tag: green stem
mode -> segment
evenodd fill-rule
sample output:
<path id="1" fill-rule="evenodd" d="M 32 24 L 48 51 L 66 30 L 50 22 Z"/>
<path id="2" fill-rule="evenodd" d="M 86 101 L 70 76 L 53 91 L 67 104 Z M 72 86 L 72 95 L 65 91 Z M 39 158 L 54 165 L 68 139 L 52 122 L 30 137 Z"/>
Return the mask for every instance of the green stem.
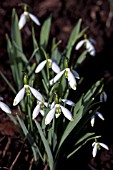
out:
<path id="1" fill-rule="evenodd" d="M 28 125 L 30 125 L 30 128 L 33 133 L 33 124 L 31 115 L 30 102 L 30 95 L 27 95 L 27 106 L 28 120 Z"/>

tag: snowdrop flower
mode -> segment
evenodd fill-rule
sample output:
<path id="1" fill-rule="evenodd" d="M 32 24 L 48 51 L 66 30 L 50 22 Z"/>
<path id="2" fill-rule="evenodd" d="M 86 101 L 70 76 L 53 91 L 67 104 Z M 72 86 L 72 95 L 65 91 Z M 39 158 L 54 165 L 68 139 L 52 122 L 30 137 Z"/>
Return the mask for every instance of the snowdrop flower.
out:
<path id="1" fill-rule="evenodd" d="M 71 106 L 75 106 L 75 103 L 73 101 L 66 99 L 61 99 L 64 103 Z"/>
<path id="2" fill-rule="evenodd" d="M 6 113 L 11 114 L 11 111 L 8 105 L 7 105 L 3 102 L 1 100 L 3 100 L 3 99 L 0 95 L 0 105 L 0 109 Z"/>
<path id="3" fill-rule="evenodd" d="M 60 116 L 61 112 L 63 113 L 65 117 L 71 121 L 73 121 L 72 115 L 70 111 L 66 108 L 60 104 L 54 104 L 56 105 L 52 104 L 52 108 L 51 109 L 48 113 L 45 119 L 45 124 L 48 125 L 52 120 L 55 114 L 56 118 L 58 118 Z"/>
<path id="4" fill-rule="evenodd" d="M 26 11 L 25 11 L 21 14 L 19 22 L 19 28 L 20 30 L 24 27 L 26 23 L 28 18 L 30 18 L 35 24 L 40 25 L 40 23 L 37 17 L 34 15 Z"/>
<path id="5" fill-rule="evenodd" d="M 99 112 L 96 112 L 94 116 L 93 114 L 91 117 L 91 126 L 93 127 L 95 122 L 95 118 L 96 114 L 101 120 L 105 120 L 104 119 L 103 115 Z M 92 111 L 91 109 L 90 114 Z"/>
<path id="6" fill-rule="evenodd" d="M 65 75 L 65 76 L 68 80 L 70 87 L 74 90 L 76 90 L 76 83 L 77 85 L 75 77 L 76 78 L 80 79 L 79 78 L 79 77 L 78 73 L 74 70 L 69 69 L 71 68 L 65 68 L 64 70 L 59 72 L 54 78 L 50 80 L 50 85 L 52 85 L 58 81 L 63 75 L 64 73 Z"/>
<path id="7" fill-rule="evenodd" d="M 79 41 L 75 48 L 77 50 L 79 50 L 84 43 L 86 47 L 86 48 L 91 56 L 95 56 L 96 51 L 95 50 L 94 45 L 93 47 L 92 43 L 94 43 L 93 40 L 91 44 L 91 41 L 92 40 L 85 39 L 80 41 Z"/>
<path id="8" fill-rule="evenodd" d="M 23 99 L 25 94 L 27 94 L 25 93 L 31 94 L 29 93 L 30 91 L 37 100 L 42 101 L 43 99 L 43 98 L 40 92 L 37 91 L 37 90 L 30 86 L 25 84 L 23 88 L 18 92 L 14 100 L 13 105 L 14 106 L 15 106 Z"/>
<path id="9" fill-rule="evenodd" d="M 53 59 L 49 59 L 42 61 L 36 68 L 35 73 L 39 73 L 44 67 L 47 63 L 48 65 L 48 67 L 51 68 L 52 68 L 52 69 L 55 73 L 59 73 L 60 72 L 60 68 L 59 67 Z"/>
<path id="10" fill-rule="evenodd" d="M 97 150 L 100 150 L 101 147 L 106 148 L 104 149 L 109 150 L 108 146 L 106 144 L 97 142 L 93 142 L 92 146 L 93 148 L 92 154 L 94 158 L 95 157 L 97 153 Z"/>
<path id="11" fill-rule="evenodd" d="M 100 95 L 100 101 L 102 102 L 106 102 L 107 100 L 107 95 L 104 90 Z"/>
<path id="12" fill-rule="evenodd" d="M 35 119 L 38 115 L 40 112 L 43 117 L 44 115 L 44 106 L 46 106 L 47 108 L 48 104 L 49 103 L 38 101 L 36 106 L 33 111 L 32 118 L 33 119 Z"/>

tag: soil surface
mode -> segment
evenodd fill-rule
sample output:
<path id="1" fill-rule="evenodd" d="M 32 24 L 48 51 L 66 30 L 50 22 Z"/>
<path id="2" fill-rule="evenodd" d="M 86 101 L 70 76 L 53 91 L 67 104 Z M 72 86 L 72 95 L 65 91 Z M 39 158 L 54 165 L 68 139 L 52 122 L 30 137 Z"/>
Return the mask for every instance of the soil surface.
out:
<path id="1" fill-rule="evenodd" d="M 109 150 L 100 150 L 96 158 L 92 158 L 91 149 L 87 150 L 88 146 L 84 147 L 83 150 L 78 153 L 78 158 L 70 160 L 67 164 L 71 166 L 75 169 L 82 170 L 80 169 L 89 170 L 113 170 L 113 138 L 112 134 L 113 126 L 113 17 L 110 18 L 110 14 L 113 14 L 113 0 L 68 0 L 22 0 L 24 1 L 16 0 L 5 0 L 0 2 L 0 69 L 8 78 L 14 84 L 12 77 L 9 65 L 7 50 L 6 37 L 5 38 L 6 33 L 10 36 L 12 8 L 15 8 L 19 16 L 23 11 L 20 3 L 27 3 L 31 7 L 31 11 L 38 17 L 41 23 L 51 14 L 52 16 L 52 24 L 51 28 L 50 37 L 55 37 L 59 40 L 63 40 L 59 47 L 61 51 L 65 48 L 71 31 L 75 25 L 79 18 L 82 18 L 82 28 L 88 27 L 87 34 L 89 38 L 93 38 L 96 42 L 95 46 L 96 50 L 96 57 L 89 57 L 82 65 L 79 69 L 80 75 L 85 77 L 84 87 L 87 88 L 94 82 L 99 79 L 104 78 L 105 82 L 105 90 L 107 94 L 107 102 L 102 106 L 101 110 L 105 118 L 105 120 L 103 124 L 99 121 L 97 126 L 100 132 L 103 137 L 103 141 L 109 146 Z M 25 170 L 36 170 L 32 163 L 33 161 L 30 155 L 29 151 L 25 145 L 26 141 L 21 139 L 18 131 L 10 119 L 0 109 L 0 169 L 19 170 Z M 12 108 L 12 104 L 14 95 L 10 89 L 6 84 L 2 78 L 0 78 L 0 96 L 2 96 L 8 105 Z M 24 50 L 25 55 L 28 56 L 32 54 L 32 48 L 30 43 L 31 37 L 31 32 L 28 26 L 24 28 L 24 36 L 23 40 Z M 39 28 L 36 28 L 38 38 L 39 32 Z M 81 88 L 81 94 L 83 91 Z"/>

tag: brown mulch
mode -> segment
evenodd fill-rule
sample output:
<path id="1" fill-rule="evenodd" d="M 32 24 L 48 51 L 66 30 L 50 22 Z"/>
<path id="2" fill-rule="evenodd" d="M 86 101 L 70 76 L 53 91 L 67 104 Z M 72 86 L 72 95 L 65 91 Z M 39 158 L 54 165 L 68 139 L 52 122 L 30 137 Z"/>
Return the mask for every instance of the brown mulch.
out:
<path id="1" fill-rule="evenodd" d="M 87 33 L 89 37 L 93 38 L 96 42 L 96 50 L 97 52 L 95 58 L 89 58 L 80 68 L 80 75 L 86 77 L 86 82 L 84 82 L 84 87 L 87 86 L 87 82 L 90 84 L 101 78 L 105 78 L 105 89 L 108 96 L 108 101 L 103 106 L 101 110 L 105 117 L 104 125 L 100 124 L 97 124 L 104 139 L 103 142 L 107 143 L 109 147 L 109 151 L 100 151 L 96 159 L 92 159 L 91 150 L 87 152 L 87 157 L 83 160 L 85 156 L 78 158 L 78 162 L 73 166 L 78 166 L 78 170 L 82 168 L 92 170 L 109 170 L 113 169 L 113 140 L 112 136 L 113 122 L 113 72 L 113 65 L 112 61 L 113 55 L 113 19 L 109 20 L 109 13 L 111 8 L 109 1 L 113 3 L 112 0 L 68 0 L 22 0 L 24 1 L 18 0 L 5 0 L 0 2 L 0 62 L 0 69 L 9 79 L 13 83 L 12 77 L 9 65 L 5 35 L 7 32 L 10 36 L 11 16 L 13 7 L 16 9 L 19 16 L 22 12 L 22 9 L 19 5 L 24 2 L 30 5 L 33 13 L 38 16 L 41 23 L 52 13 L 52 24 L 51 29 L 50 38 L 55 37 L 59 40 L 63 40 L 59 47 L 61 51 L 65 48 L 71 31 L 79 18 L 82 18 L 82 28 L 88 27 L 89 28 Z M 0 166 L 3 169 L 15 169 L 19 170 L 26 169 L 31 169 L 36 170 L 32 166 L 32 158 L 29 154 L 29 151 L 23 140 L 22 141 L 20 137 L 18 131 L 14 125 L 6 115 L 0 110 Z M 4 97 L 4 101 L 12 108 L 12 103 L 14 95 L 8 86 L 4 82 L 0 77 L 0 96 Z M 32 51 L 32 47 L 30 43 L 31 37 L 31 32 L 28 26 L 24 30 L 26 34 L 24 34 L 23 43 L 24 47 L 24 51 L 27 56 L 31 55 Z M 36 28 L 38 38 L 39 32 L 39 28 Z M 78 163 L 83 161 L 83 166 Z M 85 155 L 86 154 L 86 150 L 83 150 Z M 74 159 L 73 162 L 74 165 Z"/>

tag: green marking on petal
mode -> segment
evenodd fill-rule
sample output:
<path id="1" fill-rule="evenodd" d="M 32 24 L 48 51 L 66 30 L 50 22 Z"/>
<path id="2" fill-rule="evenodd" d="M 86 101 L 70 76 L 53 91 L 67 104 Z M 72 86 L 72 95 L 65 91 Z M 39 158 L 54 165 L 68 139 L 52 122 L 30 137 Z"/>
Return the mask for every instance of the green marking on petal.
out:
<path id="1" fill-rule="evenodd" d="M 51 61 L 49 60 L 47 60 L 47 64 L 48 68 L 51 68 Z"/>
<path id="2" fill-rule="evenodd" d="M 75 86 L 74 84 L 73 89 L 76 90 L 76 85 Z"/>
<path id="3" fill-rule="evenodd" d="M 69 71 L 65 70 L 65 77 L 68 78 L 68 72 Z"/>
<path id="4" fill-rule="evenodd" d="M 57 114 L 61 114 L 61 108 L 60 107 L 56 107 L 56 110 Z"/>
<path id="5" fill-rule="evenodd" d="M 72 117 L 70 121 L 74 121 L 74 119 Z"/>

